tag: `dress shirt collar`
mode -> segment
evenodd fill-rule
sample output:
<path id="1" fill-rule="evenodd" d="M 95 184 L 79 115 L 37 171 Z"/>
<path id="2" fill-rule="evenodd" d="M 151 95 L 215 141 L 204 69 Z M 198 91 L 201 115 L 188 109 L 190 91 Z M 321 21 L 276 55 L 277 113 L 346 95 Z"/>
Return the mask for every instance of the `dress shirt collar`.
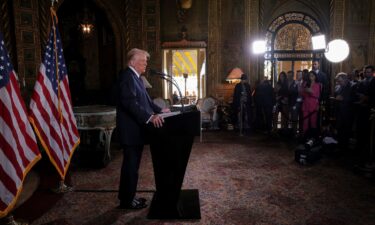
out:
<path id="1" fill-rule="evenodd" d="M 131 66 L 128 67 L 136 74 L 138 78 L 140 78 L 140 74 L 138 74 L 138 72 Z"/>

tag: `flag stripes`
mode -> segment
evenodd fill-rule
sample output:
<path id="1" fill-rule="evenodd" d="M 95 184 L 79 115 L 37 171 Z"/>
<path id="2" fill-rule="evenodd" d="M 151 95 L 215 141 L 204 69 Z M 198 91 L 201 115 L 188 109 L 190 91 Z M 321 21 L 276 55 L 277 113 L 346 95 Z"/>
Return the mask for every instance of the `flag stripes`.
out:
<path id="1" fill-rule="evenodd" d="M 41 63 L 36 83 L 34 87 L 34 91 L 30 103 L 30 114 L 29 118 L 34 127 L 37 135 L 48 156 L 63 180 L 64 179 L 73 153 L 79 143 L 79 136 L 72 108 L 67 71 L 64 60 L 61 41 L 58 29 L 55 29 L 55 23 L 53 23 L 46 49 L 43 62 Z"/>
<path id="2" fill-rule="evenodd" d="M 0 160 L 0 218 L 6 216 L 12 209 L 16 203 L 21 192 L 24 179 L 27 174 L 32 167 L 41 157 L 40 153 L 38 149 L 35 136 L 27 117 L 26 112 L 26 108 L 21 96 L 19 88 L 18 79 L 9 60 L 9 56 L 5 49 L 4 42 L 0 33 Z"/>

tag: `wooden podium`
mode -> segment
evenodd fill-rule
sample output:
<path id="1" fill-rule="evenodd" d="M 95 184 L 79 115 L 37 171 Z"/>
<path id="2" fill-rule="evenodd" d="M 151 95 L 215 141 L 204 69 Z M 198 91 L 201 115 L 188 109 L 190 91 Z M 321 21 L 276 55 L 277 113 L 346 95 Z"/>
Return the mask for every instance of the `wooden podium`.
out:
<path id="1" fill-rule="evenodd" d="M 200 111 L 192 111 L 164 118 L 165 122 L 162 128 L 155 128 L 149 124 L 147 135 L 150 146 L 152 157 L 154 172 L 156 187 L 156 191 L 152 200 L 148 217 L 150 219 L 201 219 L 200 211 L 199 196 L 198 190 L 181 190 L 182 185 L 194 138 L 200 134 Z"/>

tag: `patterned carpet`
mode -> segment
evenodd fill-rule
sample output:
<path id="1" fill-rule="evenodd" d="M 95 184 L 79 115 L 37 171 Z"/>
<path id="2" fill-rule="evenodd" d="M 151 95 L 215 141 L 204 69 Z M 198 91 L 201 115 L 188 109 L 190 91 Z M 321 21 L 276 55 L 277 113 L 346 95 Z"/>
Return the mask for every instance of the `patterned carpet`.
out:
<path id="1" fill-rule="evenodd" d="M 114 209 L 118 205 L 117 194 L 111 190 L 117 190 L 122 155 L 119 150 L 113 149 L 113 159 L 107 167 L 100 169 L 93 169 L 73 168 L 69 180 L 77 191 L 63 195 L 51 204 L 51 208 L 38 218 L 33 219 L 31 225 L 70 225 L 151 224 L 183 224 L 226 225 L 230 224 L 247 225 L 368 225 L 375 224 L 375 188 L 374 181 L 357 175 L 352 172 L 342 159 L 324 158 L 317 164 L 310 166 L 301 166 L 294 162 L 294 145 L 285 141 L 256 134 L 240 137 L 235 132 L 217 131 L 204 133 L 203 142 L 199 143 L 199 137 L 194 143 L 184 182 L 183 189 L 199 189 L 202 219 L 198 220 L 173 221 L 147 220 L 148 208 L 138 211 L 123 211 Z M 142 160 L 138 190 L 138 195 L 151 200 L 154 188 L 153 173 L 150 152 L 146 146 Z M 39 202 L 34 202 L 33 207 L 38 209 Z M 17 212 L 18 218 L 22 218 L 22 212 Z M 92 192 L 98 189 L 102 192 Z"/>

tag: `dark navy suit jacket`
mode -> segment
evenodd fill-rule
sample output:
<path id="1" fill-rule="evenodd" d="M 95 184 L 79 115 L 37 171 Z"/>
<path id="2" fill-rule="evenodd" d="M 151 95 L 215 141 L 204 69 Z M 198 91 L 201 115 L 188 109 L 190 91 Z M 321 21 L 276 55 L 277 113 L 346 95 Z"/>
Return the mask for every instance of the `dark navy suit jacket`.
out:
<path id="1" fill-rule="evenodd" d="M 144 135 L 146 123 L 153 114 L 161 112 L 161 108 L 154 104 L 147 92 L 141 79 L 137 77 L 134 71 L 128 67 L 120 72 L 116 86 L 117 106 L 117 126 L 121 146 L 122 145 L 144 145 Z"/>

